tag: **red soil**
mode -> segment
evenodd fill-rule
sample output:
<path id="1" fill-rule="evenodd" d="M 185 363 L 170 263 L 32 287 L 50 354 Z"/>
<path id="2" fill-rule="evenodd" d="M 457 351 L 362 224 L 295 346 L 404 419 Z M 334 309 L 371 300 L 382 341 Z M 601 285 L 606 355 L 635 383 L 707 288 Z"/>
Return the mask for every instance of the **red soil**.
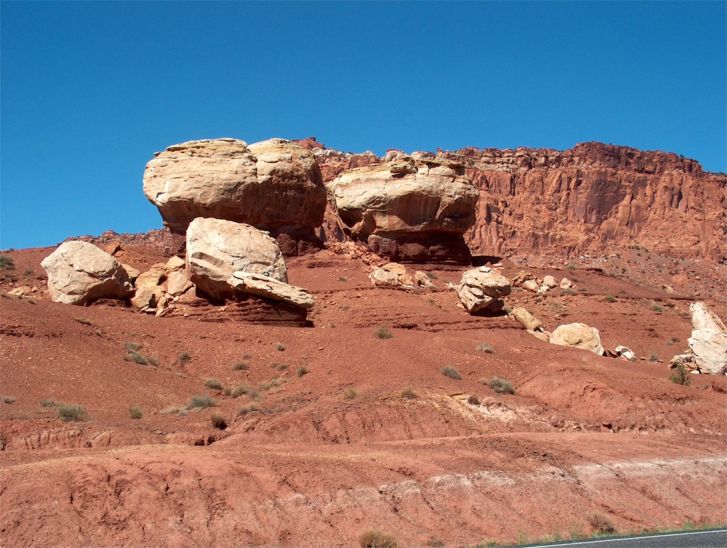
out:
<path id="1" fill-rule="evenodd" d="M 0 277 L 0 289 L 27 284 L 39 288 L 30 298 L 0 297 L 0 394 L 15 397 L 15 403 L 0 403 L 0 545 L 354 545 L 361 532 L 374 528 L 390 531 L 405 547 L 441 539 L 447 546 L 593 532 L 588 516 L 601 513 L 620 531 L 726 521 L 725 377 L 693 376 L 690 387 L 671 383 L 667 361 L 685 348 L 690 329 L 688 302 L 698 293 L 725 318 L 724 268 L 695 262 L 672 265 L 670 259 L 637 250 L 609 259 L 605 273 L 587 269 L 589 258 L 568 271 L 562 263 L 529 271 L 574 279 L 579 291 L 570 296 L 557 289 L 541 297 L 516 288 L 506 304 L 525 306 L 549 327 L 580 320 L 598 328 L 607 349 L 623 343 L 645 358 L 634 363 L 540 342 L 507 317 L 473 317 L 456 307 L 456 296 L 445 284 L 458 281 L 463 267 L 419 266 L 436 274 L 437 293 L 408 293 L 371 287 L 364 262 L 327 251 L 288 260 L 290 282 L 311 289 L 317 300 L 310 329 L 235 322 L 220 312 L 195 318 L 146 316 L 120 304 L 101 303 L 85 308 L 52 303 L 48 299 L 39 262 L 51 249 L 11 251 L 16 267 Z M 119 260 L 142 268 L 163 259 L 161 242 L 124 243 Z M 86 421 L 61 423 L 55 408 L 40 406 L 43 399 L 83 405 L 89 415 Z M 218 378 L 227 388 L 245 384 L 259 388 L 258 398 L 205 388 L 205 379 Z M 158 358 L 158 367 L 124 361 L 126 342 L 140 343 L 142 354 Z M 193 395 L 208 393 L 217 406 L 178 414 L 169 408 L 185 406 Z M 496 376 L 511 381 L 516 395 L 497 394 L 479 380 Z M 212 427 L 210 416 L 221 414 L 229 425 L 224 431 Z M 453 380 L 440 373 L 444 366 L 456 367 L 463 380 Z M 378 339 L 374 333 L 382 325 L 390 328 L 394 338 Z M 511 276 L 523 267 L 506 261 L 504 273 Z M 143 408 L 142 419 L 130 419 L 130 405 Z M 476 350 L 483 341 L 491 345 L 492 354 Z M 186 351 L 192 360 L 182 366 L 178 357 Z M 250 365 L 246 371 L 231 367 L 242 360 Z M 638 280 L 620 268 L 643 272 Z M 242 416 L 237 411 L 252 405 L 257 407 Z M 409 387 L 416 397 L 401 394 Z"/>

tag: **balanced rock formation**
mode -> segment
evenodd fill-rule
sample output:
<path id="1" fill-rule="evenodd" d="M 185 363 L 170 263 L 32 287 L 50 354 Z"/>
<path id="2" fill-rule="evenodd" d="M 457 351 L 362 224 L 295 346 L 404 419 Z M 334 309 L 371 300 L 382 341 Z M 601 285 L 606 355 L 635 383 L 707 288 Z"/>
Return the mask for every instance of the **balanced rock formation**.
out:
<path id="1" fill-rule="evenodd" d="M 235 292 L 228 282 L 234 272 L 249 272 L 269 277 L 287 284 L 287 270 L 281 250 L 275 240 L 266 233 L 250 225 L 224 220 L 200 217 L 190 222 L 186 235 L 186 259 L 189 278 L 204 294 L 215 299 L 223 299 Z"/>
<path id="2" fill-rule="evenodd" d="M 472 314 L 477 314 L 481 313 L 492 314 L 499 312 L 504 307 L 503 297 L 509 295 L 511 291 L 511 285 L 507 278 L 495 272 L 491 268 L 485 266 L 468 270 L 464 272 L 460 283 L 457 289 L 459 298 L 466 310 Z"/>
<path id="3" fill-rule="evenodd" d="M 699 371 L 703 373 L 714 374 L 724 374 L 727 370 L 727 329 L 719 317 L 715 314 L 702 302 L 695 302 L 690 305 L 692 316 L 692 332 L 688 343 Z"/>
<path id="4" fill-rule="evenodd" d="M 41 265 L 47 272 L 49 293 L 53 301 L 68 304 L 85 305 L 102 298 L 119 299 L 126 299 L 134 292 L 128 274 L 120 263 L 110 255 L 92 244 L 82 241 L 68 241 L 61 244 L 52 254 L 42 260 Z"/>
<path id="5" fill-rule="evenodd" d="M 166 225 L 174 234 L 184 235 L 190 222 L 197 217 L 210 217 L 248 224 L 281 237 L 291 254 L 298 251 L 296 242 L 313 241 L 315 227 L 321 225 L 326 205 L 326 192 L 319 167 L 312 152 L 296 143 L 282 139 L 273 139 L 249 145 L 238 139 L 214 139 L 191 141 L 171 146 L 159 153 L 147 164 L 144 176 L 144 191 L 148 199 L 158 207 Z"/>
<path id="6" fill-rule="evenodd" d="M 374 252 L 401 261 L 451 261 L 469 263 L 472 258 L 462 236 L 473 222 L 478 191 L 464 176 L 462 167 L 456 163 L 429 158 L 412 157 L 401 154 L 384 163 L 357 168 L 342 173 L 328 184 L 337 212 L 345 232 L 355 239 L 366 242 Z"/>
<path id="7" fill-rule="evenodd" d="M 605 351 L 601 343 L 599 330 L 584 323 L 572 323 L 558 326 L 551 334 L 549 343 L 564 346 L 569 346 L 588 350 L 599 355 L 603 355 Z"/>

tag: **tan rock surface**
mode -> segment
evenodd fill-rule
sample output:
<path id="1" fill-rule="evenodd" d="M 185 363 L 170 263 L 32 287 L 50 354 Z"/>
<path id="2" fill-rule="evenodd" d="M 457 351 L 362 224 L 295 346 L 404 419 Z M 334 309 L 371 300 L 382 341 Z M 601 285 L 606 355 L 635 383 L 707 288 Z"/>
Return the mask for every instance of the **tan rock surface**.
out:
<path id="1" fill-rule="evenodd" d="M 48 273 L 48 289 L 53 301 L 69 304 L 84 305 L 101 298 L 127 298 L 133 290 L 127 272 L 117 260 L 94 245 L 83 241 L 70 241 L 62 243 L 52 254 L 43 259 L 41 265 Z"/>
<path id="2" fill-rule="evenodd" d="M 275 240 L 267 234 L 249 225 L 223 220 L 207 218 L 196 218 L 189 226 L 186 237 L 187 269 L 190 279 L 198 288 L 211 297 L 221 298 L 232 290 L 227 281 L 237 271 L 256 273 L 276 279 L 282 282 L 287 282 L 287 271 L 283 255 Z"/>
<path id="3" fill-rule="evenodd" d="M 563 346 L 570 346 L 585 349 L 600 355 L 604 355 L 604 348 L 601 343 L 599 331 L 595 328 L 583 323 L 572 323 L 558 326 L 552 333 L 550 337 L 550 343 Z"/>
<path id="4" fill-rule="evenodd" d="M 721 319 L 703 302 L 696 302 L 689 305 L 692 316 L 692 332 L 688 342 L 701 373 L 716 374 L 722 374 L 727 372 L 727 330 Z"/>
<path id="5" fill-rule="evenodd" d="M 288 303 L 300 308 L 309 309 L 313 308 L 314 304 L 314 298 L 307 290 L 280 281 L 271 277 L 249 272 L 244 272 L 236 271 L 228 280 L 228 284 L 236 290 L 246 293 L 256 295 L 283 302 Z"/>
<path id="6" fill-rule="evenodd" d="M 501 310 L 504 304 L 501 298 L 511 293 L 511 285 L 507 278 L 493 271 L 488 267 L 480 267 L 464 271 L 457 291 L 460 300 L 468 312 L 472 314 L 481 313 L 495 313 Z"/>

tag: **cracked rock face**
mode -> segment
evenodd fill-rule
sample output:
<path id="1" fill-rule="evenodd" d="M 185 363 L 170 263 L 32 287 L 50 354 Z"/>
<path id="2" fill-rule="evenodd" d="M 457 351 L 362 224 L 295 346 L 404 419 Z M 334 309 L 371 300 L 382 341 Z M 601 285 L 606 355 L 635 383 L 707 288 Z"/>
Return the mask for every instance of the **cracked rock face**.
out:
<path id="1" fill-rule="evenodd" d="M 250 225 L 209 218 L 198 218 L 190 223 L 186 236 L 186 259 L 189 278 L 202 292 L 211 297 L 221 299 L 231 294 L 233 290 L 228 281 L 236 271 L 258 274 L 287 283 L 287 268 L 281 251 L 274 238 Z"/>
<path id="2" fill-rule="evenodd" d="M 47 271 L 49 292 L 53 301 L 66 304 L 85 305 L 102 298 L 125 299 L 134 292 L 128 274 L 122 265 L 109 254 L 92 244 L 84 241 L 70 241 L 62 244 L 52 253 L 42 261 L 41 266 Z"/>
<path id="3" fill-rule="evenodd" d="M 296 143 L 282 139 L 273 139 L 249 145 L 238 139 L 212 139 L 191 141 L 171 146 L 156 155 L 146 166 L 143 185 L 145 195 L 158 208 L 166 226 L 175 234 L 184 235 L 190 222 L 197 217 L 209 217 L 244 223 L 278 234 L 313 233 L 313 228 L 322 223 L 326 202 L 326 192 L 314 154 Z"/>
<path id="4" fill-rule="evenodd" d="M 366 242 L 376 253 L 403 261 L 447 261 L 469 262 L 470 256 L 462 235 L 473 223 L 478 191 L 463 175 L 463 170 L 455 163 L 427 158 L 413 157 L 400 154 L 381 164 L 353 169 L 343 173 L 328 184 L 340 221 L 353 238 Z"/>
<path id="5" fill-rule="evenodd" d="M 715 314 L 702 302 L 695 302 L 690 305 L 692 316 L 692 332 L 688 342 L 698 368 L 702 373 L 715 374 L 722 374 L 727 372 L 727 329 L 719 317 Z"/>

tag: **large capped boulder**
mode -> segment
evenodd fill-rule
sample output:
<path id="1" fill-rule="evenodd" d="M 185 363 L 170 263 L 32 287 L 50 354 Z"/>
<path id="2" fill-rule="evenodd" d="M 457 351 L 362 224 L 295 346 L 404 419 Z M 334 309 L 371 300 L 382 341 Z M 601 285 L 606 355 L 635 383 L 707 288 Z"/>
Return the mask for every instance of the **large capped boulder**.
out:
<path id="1" fill-rule="evenodd" d="M 460 283 L 457 289 L 459 298 L 462 304 L 471 314 L 487 313 L 492 314 L 499 312 L 504 307 L 503 297 L 509 295 L 511 291 L 511 284 L 507 278 L 488 267 L 485 266 L 468 270 L 464 272 Z"/>
<path id="2" fill-rule="evenodd" d="M 552 333 L 549 342 L 556 345 L 569 346 L 588 350 L 599 355 L 604 355 L 604 348 L 601 343 L 599 330 L 584 323 L 572 323 L 558 326 Z"/>
<path id="3" fill-rule="evenodd" d="M 695 302 L 690 305 L 692 316 L 692 332 L 688 343 L 699 371 L 703 373 L 714 374 L 722 374 L 727 372 L 727 329 L 719 317 L 710 310 L 704 302 Z"/>
<path id="4" fill-rule="evenodd" d="M 326 191 L 314 154 L 297 143 L 282 139 L 273 139 L 249 145 L 239 139 L 225 139 L 191 141 L 171 146 L 159 153 L 147 164 L 144 176 L 144 193 L 151 202 L 158 207 L 166 226 L 175 234 L 184 235 L 190 222 L 197 217 L 209 217 L 245 223 L 270 232 L 274 235 L 287 235 L 297 239 L 313 239 L 313 229 L 322 224 L 326 202 Z"/>
<path id="5" fill-rule="evenodd" d="M 380 164 L 356 168 L 341 174 L 328 184 L 339 217 L 345 229 L 354 238 L 366 242 L 373 251 L 400 261 L 453 261 L 469 263 L 471 257 L 462 235 L 473 224 L 478 192 L 474 185 L 464 177 L 463 167 L 452 162 L 419 156 L 415 157 L 399 154 Z"/>
<path id="6" fill-rule="evenodd" d="M 41 265 L 47 272 L 49 293 L 53 301 L 67 304 L 84 305 L 102 298 L 126 299 L 134 292 L 128 274 L 122 265 L 109 254 L 92 244 L 84 241 L 69 241 L 62 243 L 52 254 L 42 260 Z"/>
<path id="7" fill-rule="evenodd" d="M 186 257 L 189 279 L 204 293 L 210 297 L 222 299 L 234 292 L 228 281 L 234 272 L 248 272 L 263 275 L 287 284 L 287 270 L 281 250 L 274 239 L 266 233 L 246 224 L 211 218 L 197 218 L 190 223 L 186 235 Z"/>

